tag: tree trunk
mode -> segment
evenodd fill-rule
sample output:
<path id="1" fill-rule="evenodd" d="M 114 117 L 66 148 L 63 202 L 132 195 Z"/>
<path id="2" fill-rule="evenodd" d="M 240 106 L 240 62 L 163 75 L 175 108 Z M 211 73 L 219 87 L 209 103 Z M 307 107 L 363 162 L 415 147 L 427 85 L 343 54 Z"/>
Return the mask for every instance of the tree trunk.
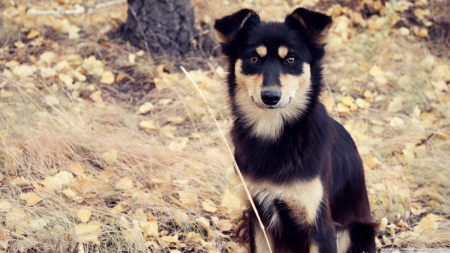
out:
<path id="1" fill-rule="evenodd" d="M 165 56 L 174 57 L 180 59 L 191 51 L 193 47 L 193 41 L 199 35 L 195 27 L 194 9 L 189 0 L 128 0 L 128 17 L 124 27 L 124 38 L 129 41 L 132 45 L 148 51 L 155 56 Z"/>

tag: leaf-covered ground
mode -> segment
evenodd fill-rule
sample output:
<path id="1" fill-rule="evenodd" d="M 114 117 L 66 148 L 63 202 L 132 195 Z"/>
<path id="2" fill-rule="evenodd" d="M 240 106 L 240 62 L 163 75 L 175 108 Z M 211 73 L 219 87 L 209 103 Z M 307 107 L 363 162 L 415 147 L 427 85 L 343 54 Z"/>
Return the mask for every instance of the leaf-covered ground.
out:
<path id="1" fill-rule="evenodd" d="M 107 35 L 109 31 L 117 29 L 126 20 L 126 3 L 107 6 L 95 1 L 65 0 L 49 1 L 2 0 L 0 38 L 0 252 L 246 252 L 233 233 L 241 216 L 241 201 L 235 196 L 232 161 L 218 127 L 200 96 L 190 81 L 170 63 L 161 63 L 151 55 Z M 440 19 L 447 5 L 442 0 L 352 1 L 358 6 L 341 6 L 335 1 L 304 0 L 282 1 L 253 0 L 217 2 L 194 0 L 198 23 L 204 22 L 203 32 L 207 34 L 214 19 L 243 7 L 254 8 L 266 20 L 280 20 L 298 4 L 326 12 L 335 18 L 330 32 L 324 69 L 327 87 L 323 99 L 331 115 L 344 125 L 354 138 L 364 162 L 371 206 L 374 218 L 381 225 L 376 244 L 381 248 L 437 248 L 450 246 L 450 71 L 446 39 L 434 37 L 439 25 L 450 21 Z M 223 59 L 204 60 L 207 70 L 185 64 L 207 100 L 225 136 L 230 122 L 225 93 Z M 77 15 L 42 14 L 42 10 L 74 10 L 82 13 Z"/>

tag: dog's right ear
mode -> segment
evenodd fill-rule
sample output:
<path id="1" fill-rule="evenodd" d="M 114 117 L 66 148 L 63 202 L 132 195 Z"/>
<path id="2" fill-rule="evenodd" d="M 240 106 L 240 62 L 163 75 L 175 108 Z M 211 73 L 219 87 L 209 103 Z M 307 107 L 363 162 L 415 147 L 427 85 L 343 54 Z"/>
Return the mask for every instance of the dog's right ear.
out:
<path id="1" fill-rule="evenodd" d="M 219 43 L 224 45 L 230 43 L 243 28 L 260 23 L 260 18 L 257 13 L 252 10 L 248 9 L 243 9 L 233 14 L 224 17 L 215 21 L 214 27 L 216 31 L 216 36 Z"/>

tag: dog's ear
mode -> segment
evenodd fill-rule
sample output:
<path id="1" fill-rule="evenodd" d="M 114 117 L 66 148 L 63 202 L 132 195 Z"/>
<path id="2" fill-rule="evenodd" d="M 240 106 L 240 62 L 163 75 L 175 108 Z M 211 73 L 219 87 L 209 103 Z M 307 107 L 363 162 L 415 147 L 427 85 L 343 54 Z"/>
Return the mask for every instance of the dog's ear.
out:
<path id="1" fill-rule="evenodd" d="M 248 9 L 243 9 L 233 14 L 224 17 L 215 21 L 214 27 L 216 31 L 217 41 L 222 44 L 227 44 L 231 42 L 235 38 L 239 31 L 247 27 L 260 23 L 260 19 L 257 13 L 252 10 Z"/>
<path id="2" fill-rule="evenodd" d="M 303 30 L 307 31 L 310 36 L 319 44 L 323 42 L 326 37 L 329 28 L 331 25 L 333 19 L 329 16 L 318 12 L 311 11 L 307 9 L 303 8 L 297 8 L 292 14 L 287 16 L 285 22 L 293 24 L 297 27 L 301 28 Z"/>

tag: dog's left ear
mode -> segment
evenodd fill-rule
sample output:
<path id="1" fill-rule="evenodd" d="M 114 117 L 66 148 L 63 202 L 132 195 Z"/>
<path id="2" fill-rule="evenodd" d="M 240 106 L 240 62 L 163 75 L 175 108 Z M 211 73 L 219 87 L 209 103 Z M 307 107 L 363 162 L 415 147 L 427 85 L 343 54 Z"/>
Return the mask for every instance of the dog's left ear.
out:
<path id="1" fill-rule="evenodd" d="M 215 21 L 214 27 L 216 31 L 217 40 L 221 45 L 227 44 L 234 40 L 238 33 L 246 28 L 254 26 L 260 23 L 260 19 L 258 15 L 255 11 L 248 9 L 243 9 L 233 14 L 224 17 Z"/>
<path id="2" fill-rule="evenodd" d="M 287 16 L 285 22 L 290 23 L 300 28 L 305 31 L 307 31 L 309 35 L 313 37 L 314 41 L 319 42 L 317 43 L 322 43 L 326 36 L 328 30 L 332 23 L 332 19 L 330 16 L 317 12 L 311 11 L 307 9 L 303 8 L 297 8 L 292 14 Z"/>

